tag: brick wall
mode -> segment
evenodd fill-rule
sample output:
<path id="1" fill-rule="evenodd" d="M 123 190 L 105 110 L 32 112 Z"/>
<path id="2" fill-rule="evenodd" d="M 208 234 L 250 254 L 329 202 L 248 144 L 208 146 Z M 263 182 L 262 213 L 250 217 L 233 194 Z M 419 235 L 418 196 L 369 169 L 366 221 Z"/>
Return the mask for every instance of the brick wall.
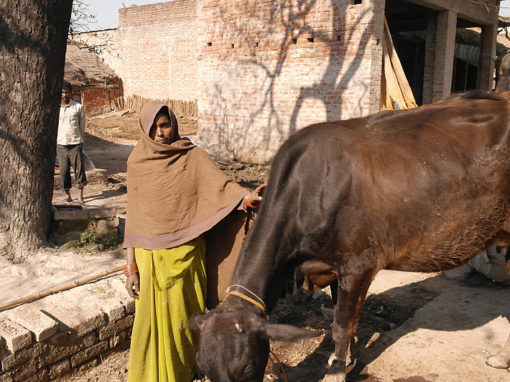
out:
<path id="1" fill-rule="evenodd" d="M 201 32 L 198 37 L 199 75 L 198 95 L 200 144 L 215 156 L 222 158 L 231 157 L 248 161 L 264 161 L 269 159 L 290 134 L 311 123 L 356 117 L 369 114 L 379 102 L 382 46 L 382 16 L 375 18 L 374 7 L 382 9 L 384 1 L 363 1 L 360 5 L 350 0 L 319 0 L 312 2 L 282 2 L 251 0 L 239 1 L 205 0 L 198 3 L 199 28 Z"/>
<path id="2" fill-rule="evenodd" d="M 104 87 L 104 84 L 99 83 L 97 89 L 86 85 L 81 91 L 81 102 L 85 107 L 87 114 L 92 115 L 111 110 L 114 106 L 114 100 L 119 97 L 123 97 L 123 85 L 121 80 L 118 78 L 107 81 L 109 87 Z"/>
<path id="3" fill-rule="evenodd" d="M 265 161 L 271 158 L 284 140 L 292 133 L 311 123 L 363 116 L 377 111 L 379 106 L 382 60 L 382 36 L 385 0 L 316 0 L 312 1 L 226 0 L 177 0 L 164 3 L 120 9 L 119 40 L 120 54 L 123 59 L 122 74 L 125 96 L 137 95 L 154 99 L 197 100 L 199 107 L 199 144 L 219 159 L 234 158 L 249 161 Z M 453 54 L 455 14 L 446 12 L 441 24 L 431 22 L 427 32 L 427 48 L 425 68 L 424 95 L 426 102 L 439 99 L 449 92 Z M 488 5 L 479 5 L 480 1 L 447 1 L 432 0 L 422 2 L 437 10 L 452 5 L 460 14 L 472 12 L 465 17 L 489 21 L 496 12 L 499 0 L 484 0 Z"/>
<path id="4" fill-rule="evenodd" d="M 125 97 L 136 95 L 153 99 L 196 100 L 197 74 L 196 63 L 196 39 L 197 29 L 195 0 L 176 0 L 170 2 L 124 8 L 119 9 L 119 47 L 122 60 L 122 77 Z"/>

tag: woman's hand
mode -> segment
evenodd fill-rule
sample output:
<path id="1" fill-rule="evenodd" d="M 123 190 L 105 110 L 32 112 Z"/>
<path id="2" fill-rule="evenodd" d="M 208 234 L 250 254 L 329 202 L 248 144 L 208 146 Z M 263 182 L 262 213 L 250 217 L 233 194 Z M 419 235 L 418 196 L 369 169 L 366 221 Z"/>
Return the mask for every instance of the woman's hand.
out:
<path id="1" fill-rule="evenodd" d="M 129 295 L 133 298 L 139 298 L 139 290 L 140 280 L 138 270 L 136 265 L 135 252 L 134 248 L 126 248 L 126 265 L 124 268 L 124 273 L 127 277 L 125 286 L 127 290 Z"/>
<path id="2" fill-rule="evenodd" d="M 255 190 L 249 193 L 244 197 L 243 202 L 247 208 L 257 209 L 260 205 L 263 199 L 263 193 L 266 186 L 266 184 L 261 184 L 263 185 L 258 186 Z"/>
<path id="3" fill-rule="evenodd" d="M 140 274 L 136 273 L 127 277 L 125 286 L 129 295 L 133 298 L 139 298 L 139 275 Z"/>

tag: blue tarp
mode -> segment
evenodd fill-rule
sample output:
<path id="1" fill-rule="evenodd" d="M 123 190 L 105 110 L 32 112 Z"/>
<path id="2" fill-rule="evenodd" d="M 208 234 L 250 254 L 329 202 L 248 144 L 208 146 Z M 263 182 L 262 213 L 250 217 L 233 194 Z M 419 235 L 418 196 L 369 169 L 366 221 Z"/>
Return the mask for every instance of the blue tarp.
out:
<path id="1" fill-rule="evenodd" d="M 479 46 L 457 43 L 455 49 L 455 58 L 474 66 L 479 66 L 480 50 Z"/>

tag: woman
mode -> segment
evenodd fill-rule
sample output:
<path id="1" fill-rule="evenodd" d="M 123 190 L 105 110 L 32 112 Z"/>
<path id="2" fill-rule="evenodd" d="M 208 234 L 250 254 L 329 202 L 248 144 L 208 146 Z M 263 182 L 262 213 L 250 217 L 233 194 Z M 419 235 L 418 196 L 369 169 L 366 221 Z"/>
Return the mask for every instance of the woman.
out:
<path id="1" fill-rule="evenodd" d="M 129 157 L 127 174 L 128 200 L 124 247 L 126 251 L 126 287 L 130 296 L 136 298 L 136 312 L 132 335 L 128 381 L 191 381 L 194 373 L 196 349 L 198 345 L 197 335 L 189 330 L 188 321 L 192 314 L 205 310 L 207 283 L 205 257 L 207 246 L 205 233 L 222 221 L 235 210 L 246 206 L 254 208 L 262 199 L 255 193 L 250 193 L 231 180 L 217 168 L 207 153 L 194 145 L 188 140 L 179 136 L 177 118 L 165 104 L 149 103 L 143 107 L 140 116 L 140 125 L 143 131 L 141 138 Z"/>

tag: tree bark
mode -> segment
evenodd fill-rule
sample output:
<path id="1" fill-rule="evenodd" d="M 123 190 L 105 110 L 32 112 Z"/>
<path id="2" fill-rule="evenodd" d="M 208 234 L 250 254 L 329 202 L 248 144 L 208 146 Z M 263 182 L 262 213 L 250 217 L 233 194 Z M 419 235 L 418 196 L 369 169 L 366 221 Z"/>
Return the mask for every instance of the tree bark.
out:
<path id="1" fill-rule="evenodd" d="M 51 206 L 59 107 L 63 78 L 67 37 L 73 0 L 1 0 L 0 5 L 0 243 L 1 253 L 13 260 L 21 260 L 37 248 L 45 244 L 51 221 Z"/>

